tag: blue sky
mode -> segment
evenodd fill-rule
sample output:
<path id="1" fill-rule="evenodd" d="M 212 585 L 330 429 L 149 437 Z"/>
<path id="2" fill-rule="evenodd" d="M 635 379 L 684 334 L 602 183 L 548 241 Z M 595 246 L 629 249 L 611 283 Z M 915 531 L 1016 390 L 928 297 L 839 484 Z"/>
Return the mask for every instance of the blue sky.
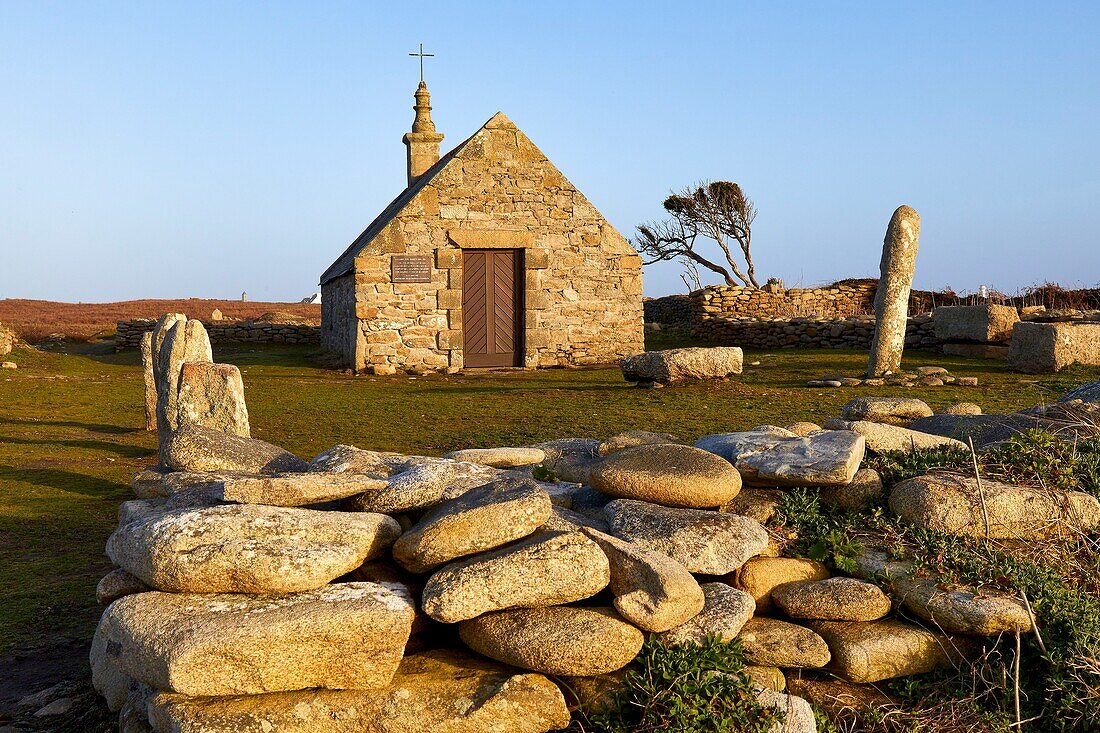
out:
<path id="1" fill-rule="evenodd" d="M 92 301 L 145 297 L 239 297 L 295 301 L 314 291 L 319 274 L 404 185 L 403 133 L 411 124 L 418 42 L 438 56 L 425 62 L 437 125 L 453 146 L 500 109 L 511 117 L 624 234 L 660 213 L 666 192 L 704 178 L 736 180 L 755 200 L 760 212 L 753 234 L 758 273 L 806 285 L 876 273 L 884 229 L 896 205 L 910 203 L 923 218 L 917 285 L 974 290 L 982 283 L 1009 290 L 1048 279 L 1079 286 L 1100 283 L 1100 42 L 1100 3 L 971 3 L 643 3 L 201 3 L 10 2 L 0 6 L 0 296 Z M 684 290 L 676 266 L 647 268 L 645 287 L 649 296 Z"/>

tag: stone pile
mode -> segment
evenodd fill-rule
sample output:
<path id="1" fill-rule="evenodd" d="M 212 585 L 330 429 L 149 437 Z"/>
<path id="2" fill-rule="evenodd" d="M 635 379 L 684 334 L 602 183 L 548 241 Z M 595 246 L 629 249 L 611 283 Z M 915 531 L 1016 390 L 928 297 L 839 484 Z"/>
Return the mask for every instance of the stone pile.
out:
<path id="1" fill-rule="evenodd" d="M 763 526 L 790 487 L 813 487 L 826 500 L 857 507 L 885 493 L 880 477 L 860 463 L 879 437 L 864 425 L 899 429 L 932 413 L 919 400 L 863 398 L 844 407 L 845 429 L 827 430 L 808 423 L 705 436 L 688 446 L 674 436 L 633 430 L 603 441 L 573 438 L 526 446 L 458 451 L 443 459 L 335 446 L 308 462 L 250 436 L 238 374 L 213 362 L 201 323 L 167 315 L 150 338 L 161 464 L 134 477 L 136 499 L 124 503 L 106 552 L 117 568 L 96 589 L 104 612 L 90 652 L 94 684 L 119 716 L 121 733 L 187 733 L 357 731 L 540 732 L 567 727 L 572 691 L 592 682 L 612 685 L 651 634 L 672 643 L 699 643 L 710 635 L 741 641 L 762 701 L 788 711 L 784 731 L 816 731 L 812 713 L 804 699 L 785 693 L 787 675 L 816 680 L 815 671 L 861 685 L 960 663 L 977 638 L 1032 626 L 1030 613 L 1012 596 L 962 587 L 944 588 L 914 575 L 910 566 L 869 549 L 859 560 L 857 577 L 838 574 L 813 559 L 779 557 L 782 541 Z M 993 520 L 987 528 L 974 518 L 975 488 L 962 479 L 932 475 L 894 486 L 888 505 L 906 521 L 963 536 L 1047 537 L 1053 525 L 1084 529 L 1100 523 L 1100 504 L 1090 497 L 985 485 Z M 924 624 L 901 621 L 891 595 Z"/>

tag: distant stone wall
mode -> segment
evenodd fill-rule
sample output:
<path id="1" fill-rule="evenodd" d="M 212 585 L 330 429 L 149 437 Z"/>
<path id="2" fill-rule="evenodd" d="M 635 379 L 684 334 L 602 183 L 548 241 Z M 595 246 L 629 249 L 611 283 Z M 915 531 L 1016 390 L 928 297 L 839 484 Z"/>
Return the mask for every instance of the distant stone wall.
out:
<path id="1" fill-rule="evenodd" d="M 874 315 L 861 315 L 842 318 L 802 317 L 765 319 L 753 318 L 713 318 L 696 324 L 693 333 L 695 337 L 708 342 L 734 345 L 746 348 L 771 349 L 798 347 L 811 348 L 843 348 L 864 349 L 870 347 L 875 323 Z M 906 346 L 910 348 L 939 349 L 940 341 L 936 339 L 931 314 L 909 317 L 906 330 Z"/>
<path id="2" fill-rule="evenodd" d="M 690 296 L 682 294 L 678 294 L 655 298 L 643 298 L 644 322 L 675 326 L 690 326 L 691 322 L 692 307 Z"/>
<path id="3" fill-rule="evenodd" d="M 872 313 L 877 282 L 862 281 L 851 284 L 843 284 L 826 288 L 796 288 L 786 289 L 773 286 L 754 288 L 723 286 L 710 286 L 689 294 L 692 314 L 696 324 L 715 317 L 760 318 L 780 318 L 813 317 L 839 318 Z"/>
<path id="4" fill-rule="evenodd" d="M 260 343 L 271 342 L 275 343 L 320 344 L 320 327 L 309 325 L 272 323 L 248 321 L 233 321 L 231 322 L 203 322 L 212 343 L 239 343 L 243 342 Z M 142 335 L 146 332 L 152 331 L 156 323 L 154 319 L 135 319 L 116 323 L 115 349 L 135 348 L 140 346 Z"/>

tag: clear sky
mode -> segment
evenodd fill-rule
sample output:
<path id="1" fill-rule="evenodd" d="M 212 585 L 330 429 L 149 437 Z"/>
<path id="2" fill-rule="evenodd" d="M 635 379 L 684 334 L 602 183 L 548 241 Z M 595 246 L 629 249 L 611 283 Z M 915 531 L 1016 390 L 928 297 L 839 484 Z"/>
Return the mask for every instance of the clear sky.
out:
<path id="1" fill-rule="evenodd" d="M 418 73 L 411 51 L 421 42 L 438 56 L 425 62 L 436 122 L 449 150 L 500 109 L 510 116 L 624 234 L 660 214 L 666 192 L 706 178 L 739 181 L 760 208 L 754 238 L 758 273 L 805 285 L 876 274 L 883 232 L 896 205 L 910 203 L 923 217 L 916 285 L 974 290 L 983 283 L 1008 290 L 1049 279 L 1076 286 L 1100 283 L 1100 3 L 944 2 L 661 2 L 264 3 L 8 2 L 0 13 L 0 296 L 92 301 L 145 297 L 217 297 L 296 301 L 316 290 L 318 276 L 404 185 L 404 146 Z M 646 270 L 647 295 L 684 291 L 674 265 Z"/>

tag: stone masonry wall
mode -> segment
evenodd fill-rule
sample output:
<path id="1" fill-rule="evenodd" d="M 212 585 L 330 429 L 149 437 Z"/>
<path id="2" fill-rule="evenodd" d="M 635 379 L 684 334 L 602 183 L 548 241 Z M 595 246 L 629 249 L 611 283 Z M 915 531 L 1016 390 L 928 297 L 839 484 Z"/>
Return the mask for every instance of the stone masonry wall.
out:
<path id="1" fill-rule="evenodd" d="M 320 344 L 320 328 L 314 325 L 266 323 L 248 321 L 234 321 L 232 322 L 203 322 L 212 343 L 226 343 L 247 342 L 260 343 L 267 342 L 301 344 Z M 115 349 L 136 348 L 140 346 L 142 335 L 155 329 L 156 321 L 151 319 L 135 319 L 116 323 Z"/>
<path id="2" fill-rule="evenodd" d="M 322 325 L 320 333 L 320 343 L 325 350 L 343 355 L 348 364 L 353 361 L 358 338 L 358 324 L 354 299 L 355 283 L 353 275 L 349 274 L 331 281 L 321 287 L 322 299 Z"/>
<path id="3" fill-rule="evenodd" d="M 515 248 L 524 250 L 523 363 L 527 368 L 612 362 L 643 350 L 641 260 L 628 243 L 505 116 L 498 114 L 479 131 L 415 194 L 355 260 L 355 299 L 359 329 L 354 368 L 375 373 L 392 373 L 397 370 L 456 370 L 463 367 L 462 334 L 462 249 Z M 395 284 L 390 279 L 390 260 L 394 254 L 432 254 L 434 265 L 429 283 Z"/>
<path id="4" fill-rule="evenodd" d="M 693 335 L 700 340 L 718 344 L 729 344 L 745 348 L 768 349 L 797 347 L 816 348 L 843 348 L 864 349 L 870 347 L 875 321 L 873 314 L 841 318 L 804 317 L 763 319 L 755 318 L 714 318 L 695 325 Z M 936 339 L 931 314 L 924 314 L 908 318 L 906 333 L 906 348 L 938 349 L 942 343 Z"/>
<path id="5" fill-rule="evenodd" d="M 785 289 L 768 286 L 762 289 L 724 286 L 710 286 L 689 294 L 693 316 L 697 322 L 721 316 L 768 318 L 819 317 L 844 318 L 873 312 L 876 282 L 860 282 L 825 288 L 799 288 Z"/>
<path id="6" fill-rule="evenodd" d="M 691 326 L 692 309 L 690 296 L 683 294 L 675 294 L 656 298 L 647 298 L 643 299 L 644 319 L 647 324 L 653 323 L 671 326 Z"/>

